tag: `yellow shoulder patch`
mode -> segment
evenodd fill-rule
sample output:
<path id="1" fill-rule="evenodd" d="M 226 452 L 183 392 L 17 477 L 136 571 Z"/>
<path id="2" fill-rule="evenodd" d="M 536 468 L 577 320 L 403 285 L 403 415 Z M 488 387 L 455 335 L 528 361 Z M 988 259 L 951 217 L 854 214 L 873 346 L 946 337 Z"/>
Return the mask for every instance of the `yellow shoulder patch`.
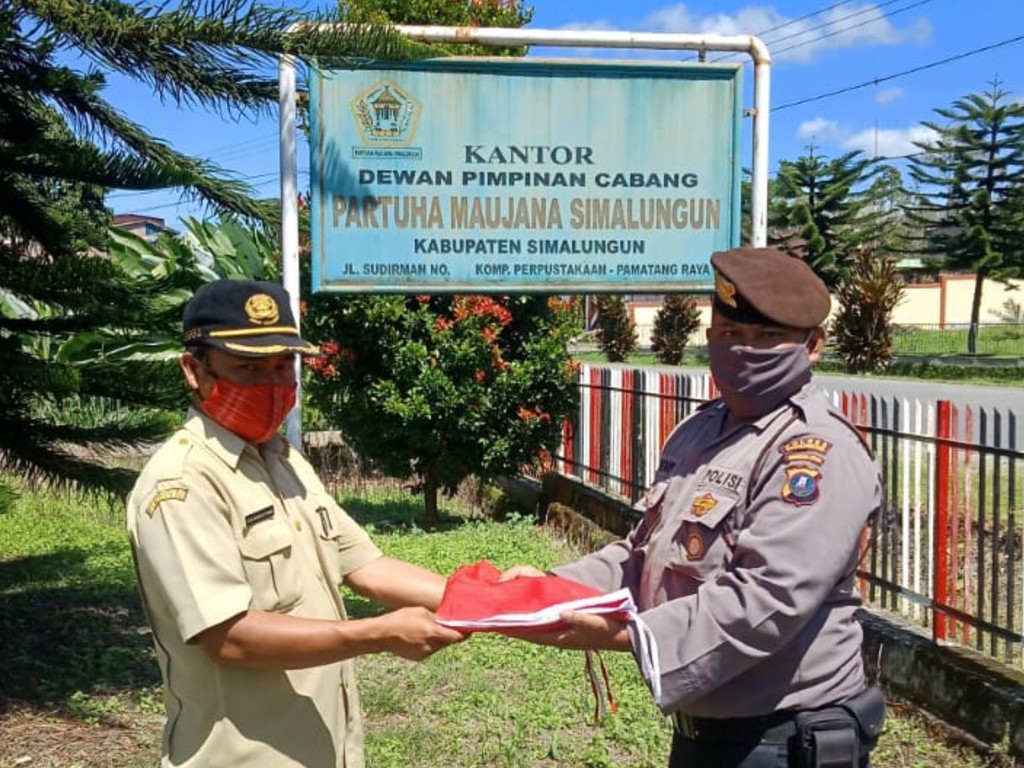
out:
<path id="1" fill-rule="evenodd" d="M 149 517 L 153 515 L 162 502 L 171 500 L 182 501 L 187 497 L 188 489 L 184 487 L 174 487 L 160 490 L 155 494 L 149 503 L 146 508 L 146 513 Z"/>
<path id="2" fill-rule="evenodd" d="M 797 454 L 814 453 L 823 456 L 829 452 L 832 446 L 830 442 L 821 438 L 813 436 L 806 436 L 792 439 L 781 446 L 779 450 L 785 455 L 787 461 L 792 460 Z"/>

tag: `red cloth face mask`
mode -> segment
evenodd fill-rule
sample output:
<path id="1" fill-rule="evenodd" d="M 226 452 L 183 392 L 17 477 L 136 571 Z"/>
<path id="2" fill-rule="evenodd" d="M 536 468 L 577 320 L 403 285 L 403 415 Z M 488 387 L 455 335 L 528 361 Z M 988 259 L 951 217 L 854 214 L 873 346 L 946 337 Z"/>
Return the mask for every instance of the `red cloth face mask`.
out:
<path id="1" fill-rule="evenodd" d="M 271 384 L 252 386 L 244 386 L 217 377 L 212 393 L 202 403 L 204 411 L 220 425 L 250 442 L 259 445 L 267 442 L 275 435 L 289 412 L 296 403 L 296 389 L 294 385 Z"/>

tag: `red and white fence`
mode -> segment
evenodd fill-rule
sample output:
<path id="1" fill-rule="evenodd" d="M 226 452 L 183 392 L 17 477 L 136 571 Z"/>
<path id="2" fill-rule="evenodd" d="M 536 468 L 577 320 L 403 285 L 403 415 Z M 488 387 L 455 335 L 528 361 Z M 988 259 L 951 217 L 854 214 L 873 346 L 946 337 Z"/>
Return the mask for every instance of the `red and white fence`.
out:
<path id="1" fill-rule="evenodd" d="M 1024 453 L 1018 443 L 1018 414 L 984 406 L 957 407 L 947 401 L 930 402 L 837 391 L 829 394 L 835 404 L 863 431 L 876 454 L 886 491 L 886 506 L 865 532 L 861 576 L 863 593 L 868 601 L 930 629 L 936 641 L 962 643 L 1011 664 L 1024 665 L 1024 545 L 1024 520 L 1020 510 L 1024 496 Z M 555 457 L 555 468 L 635 503 L 653 479 L 660 448 L 675 425 L 703 402 L 715 396 L 714 386 L 708 374 L 584 365 L 580 372 L 581 398 L 577 418 L 564 426 L 562 447 Z"/>

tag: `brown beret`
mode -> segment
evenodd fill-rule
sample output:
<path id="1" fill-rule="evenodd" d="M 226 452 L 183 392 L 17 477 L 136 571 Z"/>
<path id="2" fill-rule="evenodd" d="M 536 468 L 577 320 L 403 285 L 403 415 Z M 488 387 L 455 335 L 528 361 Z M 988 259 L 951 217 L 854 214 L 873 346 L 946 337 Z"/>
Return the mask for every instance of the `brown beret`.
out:
<path id="1" fill-rule="evenodd" d="M 725 317 L 736 322 L 755 323 L 809 329 L 821 325 L 829 313 L 831 302 L 829 292 L 825 285 L 806 262 L 771 247 L 741 247 L 712 254 L 711 263 L 715 270 L 715 293 L 713 307 Z"/>

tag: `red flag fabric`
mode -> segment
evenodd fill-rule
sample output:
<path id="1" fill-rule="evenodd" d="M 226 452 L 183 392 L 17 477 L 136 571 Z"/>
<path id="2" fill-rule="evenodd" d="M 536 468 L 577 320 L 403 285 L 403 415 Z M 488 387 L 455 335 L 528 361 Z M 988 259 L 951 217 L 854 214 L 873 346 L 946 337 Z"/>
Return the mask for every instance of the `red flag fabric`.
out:
<path id="1" fill-rule="evenodd" d="M 514 635 L 525 630 L 557 629 L 564 624 L 559 617 L 561 611 L 569 609 L 592 613 L 607 614 L 625 621 L 634 609 L 628 589 L 606 594 L 586 585 L 554 575 L 539 577 L 522 577 L 499 583 L 500 570 L 487 561 L 479 562 L 459 568 L 448 580 L 442 601 L 436 612 L 438 622 L 455 628 L 477 631 L 496 631 Z"/>

